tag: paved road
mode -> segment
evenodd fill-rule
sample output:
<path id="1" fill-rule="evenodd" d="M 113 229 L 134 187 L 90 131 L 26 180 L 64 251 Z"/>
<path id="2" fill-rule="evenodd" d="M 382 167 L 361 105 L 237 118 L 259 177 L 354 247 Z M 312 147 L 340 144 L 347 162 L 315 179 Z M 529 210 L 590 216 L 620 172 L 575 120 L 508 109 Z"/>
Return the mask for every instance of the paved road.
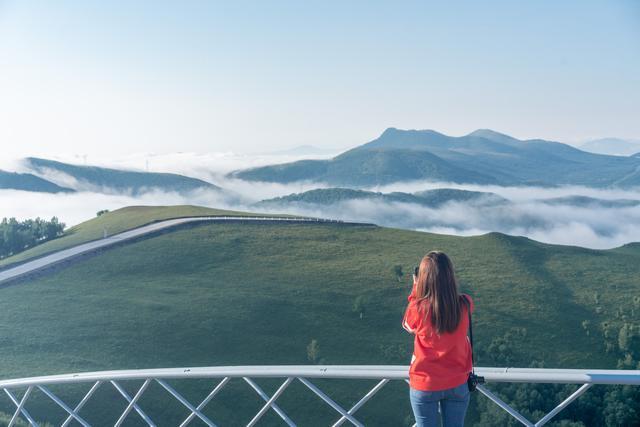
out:
<path id="1" fill-rule="evenodd" d="M 201 222 L 205 221 L 212 222 L 247 222 L 267 222 L 271 221 L 278 222 L 301 223 L 337 223 L 351 225 L 356 225 L 356 223 L 347 223 L 339 221 L 310 218 L 284 217 L 260 217 L 220 216 L 218 217 L 195 217 L 171 219 L 157 222 L 105 238 L 78 245 L 70 248 L 59 251 L 5 270 L 0 272 L 0 285 L 6 282 L 68 260 L 77 256 L 142 236 L 187 223 Z"/>

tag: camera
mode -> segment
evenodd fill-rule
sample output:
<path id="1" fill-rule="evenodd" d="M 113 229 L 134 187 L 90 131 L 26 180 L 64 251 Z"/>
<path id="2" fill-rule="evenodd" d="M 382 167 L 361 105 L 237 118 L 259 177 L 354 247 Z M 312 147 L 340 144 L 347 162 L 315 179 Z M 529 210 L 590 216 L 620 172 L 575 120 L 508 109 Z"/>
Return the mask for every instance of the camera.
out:
<path id="1" fill-rule="evenodd" d="M 416 266 L 414 269 L 414 273 L 413 273 L 417 278 L 419 271 L 419 266 Z"/>
<path id="2" fill-rule="evenodd" d="M 478 384 L 483 384 L 485 383 L 485 379 L 483 376 L 479 376 L 473 373 L 470 373 L 467 382 L 470 393 L 471 392 L 476 390 Z"/>

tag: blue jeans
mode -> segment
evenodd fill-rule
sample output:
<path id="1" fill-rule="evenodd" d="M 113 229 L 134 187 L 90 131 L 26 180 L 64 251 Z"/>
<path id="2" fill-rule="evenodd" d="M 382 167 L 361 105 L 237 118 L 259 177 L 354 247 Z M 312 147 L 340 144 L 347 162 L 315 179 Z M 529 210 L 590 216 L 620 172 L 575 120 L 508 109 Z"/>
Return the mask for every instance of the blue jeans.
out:
<path id="1" fill-rule="evenodd" d="M 410 388 L 410 400 L 416 421 L 417 427 L 434 427 L 440 425 L 438 411 L 440 410 L 442 417 L 442 425 L 445 427 L 462 427 L 464 424 L 464 419 L 469 403 L 470 397 L 470 393 L 466 382 L 456 387 L 438 391 L 422 391 Z"/>

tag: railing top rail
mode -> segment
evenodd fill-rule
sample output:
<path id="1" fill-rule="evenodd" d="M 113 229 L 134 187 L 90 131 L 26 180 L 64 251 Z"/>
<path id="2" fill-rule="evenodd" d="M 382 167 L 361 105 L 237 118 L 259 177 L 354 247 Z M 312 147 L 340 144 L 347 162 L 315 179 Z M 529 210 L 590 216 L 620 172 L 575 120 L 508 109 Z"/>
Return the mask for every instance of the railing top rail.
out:
<path id="1" fill-rule="evenodd" d="M 241 377 L 293 377 L 347 379 L 392 379 L 403 380 L 408 378 L 408 366 L 397 365 L 252 365 L 250 366 L 226 366 L 125 370 L 99 371 L 3 380 L 0 383 L 0 388 L 9 388 L 36 385 L 75 383 L 94 381 L 160 379 L 171 379 Z M 492 367 L 476 367 L 476 373 L 485 377 L 487 382 L 561 383 L 592 384 L 617 384 L 640 385 L 640 370 L 561 369 L 508 368 Z"/>

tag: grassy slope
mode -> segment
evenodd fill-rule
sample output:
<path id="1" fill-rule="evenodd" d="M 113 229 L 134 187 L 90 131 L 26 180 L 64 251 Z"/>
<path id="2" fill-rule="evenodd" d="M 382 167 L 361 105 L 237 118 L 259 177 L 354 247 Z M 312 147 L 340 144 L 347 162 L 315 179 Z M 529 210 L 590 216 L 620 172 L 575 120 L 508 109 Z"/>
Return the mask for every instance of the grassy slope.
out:
<path id="1" fill-rule="evenodd" d="M 161 220 L 180 217 L 201 216 L 232 216 L 255 215 L 241 212 L 223 210 L 197 206 L 185 205 L 181 206 L 135 206 L 122 208 L 102 215 L 82 223 L 67 230 L 62 237 L 42 244 L 11 257 L 0 260 L 0 268 L 11 264 L 25 261 L 31 258 L 37 257 L 83 243 L 102 238 L 105 227 L 110 236 L 118 233 Z"/>
<path id="2" fill-rule="evenodd" d="M 46 277 L 0 290 L 0 346 L 6 349 L 0 369 L 0 378 L 105 369 L 254 364 L 306 364 L 306 344 L 317 338 L 324 362 L 331 364 L 407 364 L 412 340 L 399 326 L 408 287 L 397 282 L 392 271 L 394 264 L 402 264 L 407 272 L 428 249 L 446 250 L 454 259 L 463 288 L 477 299 L 476 329 L 478 350 L 514 326 L 525 326 L 529 336 L 514 343 L 530 356 L 513 364 L 526 367 L 532 359 L 544 360 L 547 367 L 615 368 L 615 358 L 601 351 L 602 343 L 582 331 L 581 322 L 587 318 L 597 324 L 640 291 L 640 251 L 633 249 L 602 251 L 541 244 L 530 240 L 495 234 L 465 238 L 383 228 L 291 225 L 210 224 L 177 231 L 117 248 Z M 409 411 L 406 387 L 393 383 L 360 411 L 366 424 L 400 425 Z M 208 414 L 223 425 L 238 425 L 248 419 L 235 419 L 231 407 L 248 417 L 257 411 L 261 401 L 237 380 L 208 407 Z M 298 383 L 278 400 L 294 419 L 314 418 L 318 425 L 327 425 L 334 416 Z M 353 404 L 371 383 L 316 382 L 326 389 L 338 388 L 332 396 L 345 405 Z M 169 412 L 179 410 L 154 386 L 141 404 L 173 425 Z M 195 383 L 178 387 L 197 402 L 213 385 L 206 380 L 198 391 Z M 361 294 L 368 298 L 364 320 L 352 312 L 353 300 Z M 592 293 L 600 292 L 604 312 L 596 316 Z M 95 404 L 86 408 L 98 419 L 105 416 Z M 262 380 L 269 394 L 278 385 Z M 104 397 L 121 401 L 105 388 Z M 276 423 L 271 414 L 267 424 Z"/>

